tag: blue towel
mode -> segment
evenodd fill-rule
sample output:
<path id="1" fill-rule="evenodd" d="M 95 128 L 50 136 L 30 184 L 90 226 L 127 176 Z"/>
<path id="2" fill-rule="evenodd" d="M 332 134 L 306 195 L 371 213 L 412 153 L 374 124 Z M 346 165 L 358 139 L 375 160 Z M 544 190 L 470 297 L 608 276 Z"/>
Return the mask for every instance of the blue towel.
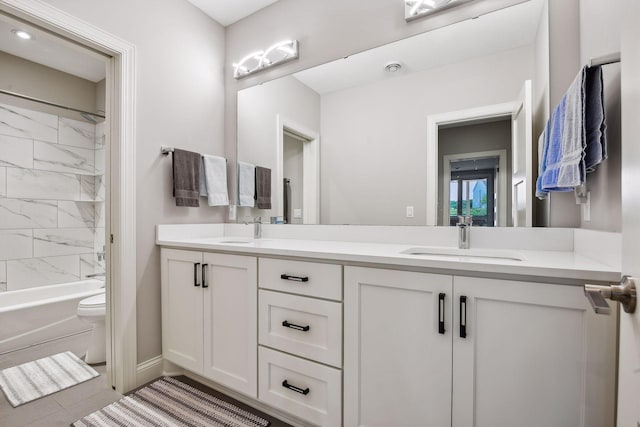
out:
<path id="1" fill-rule="evenodd" d="M 606 130 L 603 87 L 603 75 L 601 66 L 595 66 L 586 69 L 585 96 L 585 131 L 586 135 L 585 144 L 585 165 L 587 173 L 594 171 L 597 165 L 607 158 L 607 151 Z"/>

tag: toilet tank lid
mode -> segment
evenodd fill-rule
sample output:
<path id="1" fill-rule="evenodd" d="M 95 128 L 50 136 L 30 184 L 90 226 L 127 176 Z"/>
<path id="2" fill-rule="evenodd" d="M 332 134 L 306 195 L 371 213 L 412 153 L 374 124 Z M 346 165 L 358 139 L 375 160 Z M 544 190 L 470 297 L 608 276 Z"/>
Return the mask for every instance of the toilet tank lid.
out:
<path id="1" fill-rule="evenodd" d="M 85 307 L 92 307 L 104 305 L 106 300 L 105 297 L 105 293 L 101 293 L 81 300 L 79 305 Z"/>

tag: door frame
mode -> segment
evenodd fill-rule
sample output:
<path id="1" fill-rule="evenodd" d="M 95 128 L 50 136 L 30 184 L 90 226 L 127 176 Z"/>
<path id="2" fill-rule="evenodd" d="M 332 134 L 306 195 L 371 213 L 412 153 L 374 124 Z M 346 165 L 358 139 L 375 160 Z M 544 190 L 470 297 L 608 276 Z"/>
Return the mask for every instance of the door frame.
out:
<path id="1" fill-rule="evenodd" d="M 467 122 L 486 119 L 501 118 L 510 118 L 516 105 L 515 101 L 506 103 L 496 104 L 474 108 L 443 113 L 431 115 L 427 116 L 427 179 L 426 210 L 427 214 L 426 223 L 427 226 L 436 226 L 439 210 L 438 203 L 438 147 L 439 127 L 444 125 L 455 124 L 461 124 Z"/>
<path id="2" fill-rule="evenodd" d="M 506 166 L 507 162 L 507 150 L 503 149 L 497 150 L 469 153 L 455 154 L 443 156 L 443 168 L 444 176 L 442 188 L 444 195 L 448 194 L 451 180 L 451 172 L 450 165 L 452 160 L 463 160 L 473 158 L 499 157 L 498 166 L 499 169 L 497 177 L 498 185 L 498 199 L 500 203 L 497 214 L 497 226 L 507 226 L 507 170 Z M 449 211 L 446 206 L 442 206 L 442 217 L 445 225 L 449 225 Z"/>
<path id="3" fill-rule="evenodd" d="M 120 393 L 128 392 L 137 386 L 136 271 L 136 143 L 135 120 L 135 46 L 63 11 L 38 0 L 0 0 L 0 10 L 34 24 L 86 47 L 100 52 L 112 58 L 107 63 L 106 100 L 106 112 L 110 123 L 106 128 L 110 142 L 105 177 L 109 195 L 105 204 L 107 247 L 106 295 L 108 303 L 106 308 L 108 384 Z"/>
<path id="4" fill-rule="evenodd" d="M 284 177 L 284 163 L 283 159 L 285 130 L 298 135 L 307 141 L 303 143 L 303 224 L 319 224 L 320 215 L 319 214 L 319 198 L 320 194 L 319 187 L 319 175 L 320 171 L 319 160 L 319 152 L 320 136 L 318 132 L 308 128 L 290 119 L 278 114 L 276 117 L 277 127 L 276 150 L 276 215 L 283 216 L 283 189 L 282 184 Z"/>

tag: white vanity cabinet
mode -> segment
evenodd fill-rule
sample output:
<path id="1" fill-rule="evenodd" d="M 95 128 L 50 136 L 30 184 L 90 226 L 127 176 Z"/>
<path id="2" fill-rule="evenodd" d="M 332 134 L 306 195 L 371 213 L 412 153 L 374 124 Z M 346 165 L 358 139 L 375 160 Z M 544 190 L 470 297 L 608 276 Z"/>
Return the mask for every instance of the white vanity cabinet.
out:
<path id="1" fill-rule="evenodd" d="M 477 426 L 482 427 L 563 427 L 570 426 L 593 427 L 614 427 L 616 354 L 616 306 L 612 305 L 613 312 L 610 316 L 596 315 L 584 296 L 582 287 L 455 276 L 454 282 L 453 375 L 453 427 Z M 466 319 L 466 331 L 461 331 L 460 326 Z"/>
<path id="2" fill-rule="evenodd" d="M 344 267 L 344 426 L 442 427 L 451 425 L 452 325 L 452 276 L 355 267 Z"/>
<path id="3" fill-rule="evenodd" d="M 568 427 L 613 427 L 615 394 L 615 350 L 616 316 L 598 316 L 593 313 L 579 287 L 501 280 L 438 275 L 369 268 L 345 267 L 344 370 L 344 427 L 360 426 L 503 427 Z M 439 322 L 444 318 L 445 334 L 440 333 Z M 444 317 L 439 301 L 444 293 Z"/>
<path id="4" fill-rule="evenodd" d="M 163 248 L 161 252 L 162 272 L 162 319 L 163 357 L 177 365 L 251 397 L 257 397 L 257 257 L 178 250 Z"/>
<path id="5" fill-rule="evenodd" d="M 342 265 L 264 258 L 259 258 L 259 399 L 268 404 L 318 426 L 337 427 L 341 425 L 342 417 L 342 269 Z"/>

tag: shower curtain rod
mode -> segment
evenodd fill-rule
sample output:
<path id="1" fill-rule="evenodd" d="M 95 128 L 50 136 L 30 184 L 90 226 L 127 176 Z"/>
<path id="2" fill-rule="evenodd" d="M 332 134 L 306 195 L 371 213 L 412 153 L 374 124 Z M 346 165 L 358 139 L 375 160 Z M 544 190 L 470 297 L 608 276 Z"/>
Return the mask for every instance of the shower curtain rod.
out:
<path id="1" fill-rule="evenodd" d="M 15 97 L 44 104 L 47 105 L 60 108 L 67 110 L 76 112 L 80 113 L 89 114 L 96 117 L 105 118 L 105 116 L 103 115 L 74 108 L 54 103 L 37 98 L 5 90 L 0 90 L 0 94 L 4 94 Z"/>

